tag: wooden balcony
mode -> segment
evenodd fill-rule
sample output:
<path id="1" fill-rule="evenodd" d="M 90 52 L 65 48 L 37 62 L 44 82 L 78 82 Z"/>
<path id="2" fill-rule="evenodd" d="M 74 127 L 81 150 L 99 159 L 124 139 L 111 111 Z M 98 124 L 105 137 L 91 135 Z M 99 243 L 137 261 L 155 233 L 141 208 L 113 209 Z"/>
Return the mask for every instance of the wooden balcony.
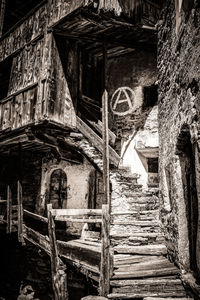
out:
<path id="1" fill-rule="evenodd" d="M 75 117 L 72 121 L 73 116 L 65 110 L 65 104 L 63 98 L 58 98 L 54 101 L 46 96 L 48 92 L 49 87 L 46 80 L 43 80 L 40 84 L 36 83 L 30 85 L 25 88 L 18 91 L 1 100 L 0 105 L 0 131 L 9 130 L 14 130 L 29 125 L 39 124 L 45 120 L 51 121 L 61 125 L 75 127 Z M 70 117 L 72 119 L 69 121 Z"/>

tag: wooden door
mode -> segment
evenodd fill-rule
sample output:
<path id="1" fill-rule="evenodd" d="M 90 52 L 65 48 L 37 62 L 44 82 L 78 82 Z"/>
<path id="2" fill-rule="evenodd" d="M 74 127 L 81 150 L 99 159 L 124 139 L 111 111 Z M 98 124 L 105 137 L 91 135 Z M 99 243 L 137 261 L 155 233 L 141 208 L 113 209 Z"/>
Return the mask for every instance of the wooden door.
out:
<path id="1" fill-rule="evenodd" d="M 62 208 L 63 206 L 63 202 L 67 200 L 67 177 L 65 172 L 61 169 L 57 169 L 52 172 L 50 180 L 50 191 L 49 202 L 52 203 L 53 208 Z"/>

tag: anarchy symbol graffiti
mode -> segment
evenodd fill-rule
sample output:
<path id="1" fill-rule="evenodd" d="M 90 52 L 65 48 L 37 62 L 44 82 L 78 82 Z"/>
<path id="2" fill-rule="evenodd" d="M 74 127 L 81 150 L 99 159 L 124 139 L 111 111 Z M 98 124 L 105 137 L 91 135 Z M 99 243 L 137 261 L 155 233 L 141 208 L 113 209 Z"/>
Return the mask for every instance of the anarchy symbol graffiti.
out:
<path id="1" fill-rule="evenodd" d="M 120 116 L 124 116 L 133 112 L 134 108 L 134 103 L 135 95 L 134 91 L 131 88 L 127 87 L 119 87 L 113 94 L 111 100 L 111 109 L 114 115 L 115 114 Z"/>

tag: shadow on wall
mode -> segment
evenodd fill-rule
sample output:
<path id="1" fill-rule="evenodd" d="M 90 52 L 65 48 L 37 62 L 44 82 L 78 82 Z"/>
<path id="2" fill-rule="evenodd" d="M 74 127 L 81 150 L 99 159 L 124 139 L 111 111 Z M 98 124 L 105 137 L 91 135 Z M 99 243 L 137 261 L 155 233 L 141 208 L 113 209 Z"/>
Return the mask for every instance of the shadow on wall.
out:
<path id="1" fill-rule="evenodd" d="M 200 279 L 200 271 L 199 267 L 200 263 L 200 257 L 198 252 L 197 244 L 200 227 L 199 229 L 198 224 L 198 219 L 199 211 L 197 191 L 196 184 L 196 177 L 195 156 L 195 152 L 194 145 L 191 141 L 191 137 L 188 125 L 184 125 L 178 138 L 177 145 L 177 154 L 179 155 L 181 170 L 182 182 L 182 186 L 183 190 L 186 209 L 185 221 L 187 222 L 188 230 L 189 252 L 189 256 L 190 262 L 189 260 L 190 269 L 194 274 L 196 278 Z"/>

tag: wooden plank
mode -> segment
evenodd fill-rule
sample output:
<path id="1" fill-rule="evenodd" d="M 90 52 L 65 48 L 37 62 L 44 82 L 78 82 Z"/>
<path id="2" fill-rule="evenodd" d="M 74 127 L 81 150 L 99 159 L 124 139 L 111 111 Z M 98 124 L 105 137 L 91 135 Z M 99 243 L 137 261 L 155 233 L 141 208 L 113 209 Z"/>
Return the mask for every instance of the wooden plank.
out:
<path id="1" fill-rule="evenodd" d="M 95 269 L 99 275 L 99 268 L 101 255 L 101 251 L 100 247 L 95 247 L 90 245 L 82 244 L 73 240 L 68 242 L 60 241 L 58 240 L 57 242 L 59 255 L 64 257 L 73 262 L 75 262 L 89 266 L 91 271 L 95 271 Z"/>
<path id="2" fill-rule="evenodd" d="M 174 267 L 174 264 L 169 262 L 168 260 L 163 257 L 162 261 L 161 259 L 157 260 L 157 259 L 148 261 L 131 264 L 127 264 L 127 263 L 123 265 L 117 266 L 115 268 L 114 273 L 123 272 L 127 272 L 127 268 L 130 271 L 136 271 L 134 272 L 145 270 L 157 269 L 172 268 Z"/>
<path id="3" fill-rule="evenodd" d="M 135 286 L 139 286 L 137 287 L 145 286 L 149 286 L 153 285 L 160 286 L 165 286 L 172 285 L 174 286 L 182 284 L 181 280 L 180 279 L 164 278 L 158 278 L 154 277 L 156 278 L 145 279 L 123 280 L 111 280 L 111 285 L 112 287 L 116 287 Z"/>
<path id="4" fill-rule="evenodd" d="M 52 209 L 52 216 L 56 216 L 54 217 L 61 216 L 101 216 L 102 214 L 102 210 L 100 209 Z"/>
<path id="5" fill-rule="evenodd" d="M 94 223 L 94 224 L 98 223 L 102 223 L 102 219 L 95 219 L 97 218 L 93 219 L 85 218 L 83 216 L 82 220 L 81 218 L 74 218 L 66 216 L 57 216 L 56 215 L 55 220 L 60 221 L 70 222 L 79 223 Z"/>
<path id="6" fill-rule="evenodd" d="M 102 134 L 103 128 L 103 124 L 99 119 L 98 122 L 93 122 L 95 121 L 88 120 L 89 123 L 101 134 Z M 109 139 L 109 143 L 112 145 L 114 145 L 116 140 L 116 135 L 109 129 L 108 128 Z"/>
<path id="7" fill-rule="evenodd" d="M 147 262 L 151 260 L 155 260 L 156 259 L 160 257 L 158 256 L 143 255 L 137 256 L 139 255 L 133 255 L 126 257 L 116 258 L 116 255 L 114 255 L 114 266 L 117 267 L 121 265 L 132 264 L 136 264 L 142 262 Z M 161 258 L 164 258 L 162 255 Z"/>
<path id="8" fill-rule="evenodd" d="M 190 298 L 186 297 L 188 298 L 184 297 L 185 298 L 181 297 L 182 298 L 178 297 L 180 298 L 175 297 L 177 298 L 171 298 L 167 297 L 169 298 L 164 297 L 166 298 L 155 297 L 157 298 L 153 297 L 146 297 L 142 300 L 193 300 L 193 298 Z"/>
<path id="9" fill-rule="evenodd" d="M 149 285 L 137 286 L 130 286 L 114 288 L 112 290 L 113 293 L 143 293 L 141 294 L 147 293 L 148 296 L 150 292 L 153 293 L 162 293 L 167 295 L 171 295 L 175 292 L 177 297 L 181 292 L 181 296 L 185 291 L 183 285 L 182 286 L 179 282 L 179 285 L 174 285 L 172 284 L 167 286 L 165 285 L 155 285 L 147 286 Z"/>
<path id="10" fill-rule="evenodd" d="M 114 272 L 113 279 L 126 278 L 140 278 L 149 277 L 162 276 L 179 274 L 180 272 L 181 271 L 177 268 L 173 266 L 171 267 L 169 267 L 161 269 L 153 268 L 149 270 L 130 270 L 129 272 L 125 271 L 121 272 Z"/>
<path id="11" fill-rule="evenodd" d="M 10 186 L 8 184 L 7 189 L 7 233 L 11 233 L 12 229 L 12 195 Z"/>
<path id="12" fill-rule="evenodd" d="M 45 223 L 48 223 L 48 218 L 41 216 L 37 214 L 36 214 L 24 209 L 24 214 L 30 217 L 30 218 L 34 218 L 33 219 L 41 221 Z"/>
<path id="13" fill-rule="evenodd" d="M 25 225 L 23 225 L 23 234 L 24 238 L 31 242 L 32 243 L 43 249 L 46 253 L 50 255 L 50 247 L 49 238 L 30 228 Z"/>
<path id="14" fill-rule="evenodd" d="M 6 4 L 6 0 L 1 0 L 0 15 L 0 38 L 1 38 L 3 30 L 4 20 L 5 12 Z"/>
<path id="15" fill-rule="evenodd" d="M 109 229 L 110 218 L 109 213 L 109 206 L 109 204 L 102 205 L 102 233 L 101 252 L 101 256 L 100 275 L 99 288 L 100 292 L 100 296 L 107 296 L 110 290 L 110 248 Z"/>
<path id="16" fill-rule="evenodd" d="M 51 253 L 51 266 L 52 272 L 53 274 L 57 272 L 58 264 L 58 253 L 56 241 L 55 228 L 55 226 L 52 214 L 52 204 L 48 204 L 47 206 L 48 218 L 48 229 L 50 245 Z"/>
<path id="17" fill-rule="evenodd" d="M 106 90 L 105 89 L 102 99 L 102 104 L 103 106 L 102 111 L 103 131 L 103 173 L 104 193 L 104 203 L 109 205 L 110 207 L 110 191 L 109 172 L 109 149 L 108 130 L 108 94 Z"/>
<path id="18" fill-rule="evenodd" d="M 83 121 L 77 116 L 77 126 L 78 130 L 98 149 L 103 155 L 103 142 L 101 138 Z M 110 161 L 117 167 L 119 163 L 120 159 L 119 155 L 117 154 L 113 148 L 109 146 Z"/>
<path id="19" fill-rule="evenodd" d="M 140 298 L 148 297 L 147 300 L 150 296 L 152 300 L 157 300 L 161 297 L 163 296 L 165 300 L 167 300 L 166 296 L 167 297 L 171 297 L 172 295 L 172 293 L 174 297 L 176 297 L 176 298 L 170 298 L 174 300 L 176 299 L 177 300 L 177 298 L 176 295 L 178 294 L 178 299 L 186 299 L 185 297 L 185 293 L 183 292 L 181 293 L 173 293 L 172 292 L 168 294 L 164 293 L 154 293 L 148 292 L 150 293 L 131 293 L 123 294 L 113 293 L 108 295 L 107 297 L 110 299 L 132 299 L 136 298 L 142 299 Z M 182 297 L 183 297 L 185 298 L 181 298 Z"/>
<path id="20" fill-rule="evenodd" d="M 23 244 L 24 244 L 23 231 L 23 212 L 22 195 L 22 186 L 20 181 L 18 181 L 17 184 L 17 194 L 18 210 L 17 209 L 18 217 L 18 241 Z"/>
<path id="21" fill-rule="evenodd" d="M 167 253 L 167 249 L 165 245 L 161 244 L 159 245 L 152 245 L 138 246 L 134 246 L 118 247 L 114 247 L 114 251 L 117 253 L 122 253 L 126 254 L 127 253 L 136 254 L 153 255 L 166 255 Z"/>
<path id="22" fill-rule="evenodd" d="M 59 264 L 58 252 L 56 240 L 55 230 L 55 226 L 52 214 L 52 204 L 48 204 L 47 206 L 48 218 L 48 229 L 50 245 L 50 251 L 51 267 L 52 281 L 52 285 L 54 293 L 54 296 L 55 300 L 60 300 L 60 295 L 57 283 L 56 281 Z"/>

